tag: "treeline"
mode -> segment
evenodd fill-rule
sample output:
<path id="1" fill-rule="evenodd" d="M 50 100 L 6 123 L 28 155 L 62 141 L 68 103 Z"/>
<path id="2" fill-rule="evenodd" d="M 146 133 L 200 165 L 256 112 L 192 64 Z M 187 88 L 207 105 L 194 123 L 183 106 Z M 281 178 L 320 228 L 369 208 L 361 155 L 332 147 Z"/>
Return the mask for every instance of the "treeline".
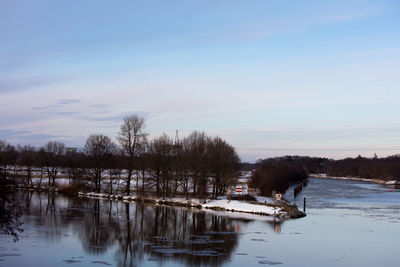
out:
<path id="1" fill-rule="evenodd" d="M 314 157 L 288 156 L 274 159 L 279 161 L 288 163 L 305 168 L 310 173 L 314 173 L 319 174 L 323 173 L 329 176 L 344 177 L 357 177 L 371 179 L 371 178 L 386 180 L 400 180 L 400 155 L 395 155 L 383 158 L 379 158 L 376 156 L 370 158 L 358 156 L 354 158 L 347 158 L 339 160 L 335 160 L 331 159 Z"/>
<path id="2" fill-rule="evenodd" d="M 110 137 L 100 134 L 93 134 L 88 137 L 83 148 L 77 151 L 73 150 L 67 150 L 65 144 L 55 141 L 51 141 L 39 148 L 29 145 L 15 147 L 5 141 L 0 141 L 0 178 L 11 178 L 16 182 L 18 177 L 24 184 L 33 186 L 35 179 L 37 185 L 55 186 L 57 178 L 63 177 L 68 179 L 70 184 L 93 189 L 98 192 L 104 191 L 115 193 L 115 184 L 122 180 L 124 194 L 130 194 L 133 187 L 137 194 L 155 194 L 159 197 L 172 197 L 177 195 L 192 196 L 202 198 L 211 197 L 215 198 L 219 195 L 225 194 L 228 186 L 235 184 L 239 163 L 239 158 L 234 148 L 221 138 L 207 136 L 204 132 L 194 131 L 188 136 L 182 139 L 172 138 L 165 134 L 149 141 L 148 135 L 145 131 L 145 119 L 135 115 L 124 117 L 116 144 Z"/>
<path id="3" fill-rule="evenodd" d="M 298 166 L 294 164 L 288 163 L 284 161 L 267 159 L 257 163 L 257 168 L 253 171 L 250 183 L 250 186 L 258 189 L 260 194 L 266 196 L 271 196 L 273 191 L 284 194 L 291 184 L 295 183 L 299 183 L 307 179 L 308 175 L 307 171 L 302 166 Z"/>
<path id="4" fill-rule="evenodd" d="M 316 157 L 294 156 L 287 156 L 268 159 L 261 161 L 259 161 L 251 166 L 251 164 L 243 164 L 241 165 L 247 169 L 255 169 L 261 166 L 266 161 L 270 163 L 282 163 L 303 168 L 309 173 L 320 174 L 325 174 L 329 176 L 344 177 L 357 177 L 371 179 L 371 178 L 386 180 L 400 180 L 400 155 L 394 155 L 383 158 L 379 158 L 376 156 L 369 158 L 359 156 L 354 158 L 348 158 L 337 160 Z"/>
<path id="5" fill-rule="evenodd" d="M 388 156 L 390 157 L 381 158 L 375 157 L 371 158 L 367 158 L 359 156 L 355 158 L 347 158 L 342 160 L 332 161 L 328 161 L 328 164 L 326 166 L 326 174 L 330 176 L 335 176 L 344 177 L 348 176 L 353 177 L 358 177 L 371 179 L 372 178 L 386 180 L 400 180 L 400 155 Z"/>

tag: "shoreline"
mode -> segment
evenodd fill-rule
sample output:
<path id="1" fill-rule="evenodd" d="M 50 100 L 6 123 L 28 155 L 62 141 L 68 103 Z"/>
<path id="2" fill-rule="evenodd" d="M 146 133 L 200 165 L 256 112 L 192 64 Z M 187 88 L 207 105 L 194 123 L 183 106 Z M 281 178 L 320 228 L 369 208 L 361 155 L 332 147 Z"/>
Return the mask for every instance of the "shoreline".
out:
<path id="1" fill-rule="evenodd" d="M 386 180 L 372 178 L 372 179 L 357 177 L 346 177 L 330 176 L 315 174 L 309 174 L 309 177 L 312 178 L 330 179 L 345 180 L 352 180 L 359 181 L 368 182 L 386 185 L 399 185 L 400 183 L 399 181 L 395 180 L 386 181 Z"/>
<path id="2" fill-rule="evenodd" d="M 191 198 L 192 199 L 180 198 L 166 198 L 166 199 L 154 197 L 149 197 L 102 193 L 90 192 L 86 193 L 82 192 L 74 193 L 64 193 L 59 191 L 58 188 L 21 187 L 15 187 L 19 190 L 60 193 L 72 196 L 118 201 L 128 202 L 138 202 L 163 206 L 182 207 L 209 210 L 242 213 L 265 216 L 282 220 L 289 219 L 301 218 L 306 216 L 306 213 L 299 210 L 293 205 L 284 201 L 280 201 L 266 204 L 261 202 L 232 200 L 222 199 L 212 200 L 214 199 L 207 199 L 205 204 L 203 200 Z"/>

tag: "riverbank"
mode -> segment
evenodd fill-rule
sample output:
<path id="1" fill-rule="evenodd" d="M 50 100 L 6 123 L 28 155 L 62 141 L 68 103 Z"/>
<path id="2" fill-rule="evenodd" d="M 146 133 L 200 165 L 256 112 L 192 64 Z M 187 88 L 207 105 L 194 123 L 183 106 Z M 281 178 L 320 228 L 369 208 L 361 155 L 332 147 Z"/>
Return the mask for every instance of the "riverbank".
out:
<path id="1" fill-rule="evenodd" d="M 176 206 L 204 209 L 208 209 L 222 211 L 237 212 L 276 217 L 281 219 L 300 218 L 307 215 L 296 208 L 294 205 L 292 205 L 285 201 L 275 201 L 271 197 L 267 204 L 266 202 L 249 201 L 229 200 L 225 198 L 215 200 L 211 199 L 207 199 L 205 202 L 202 200 L 193 198 L 189 199 L 181 198 L 165 198 L 167 199 L 152 197 L 116 195 L 101 193 L 86 193 L 80 192 L 77 196 L 84 197 L 101 198 L 105 199 L 120 200 L 128 202 L 131 201 L 161 205 Z"/>
<path id="2" fill-rule="evenodd" d="M 208 199 L 205 201 L 201 199 L 192 198 L 188 199 L 184 198 L 159 198 L 152 196 L 138 196 L 89 192 L 80 192 L 76 193 L 69 193 L 69 195 L 74 195 L 81 197 L 107 199 L 115 201 L 134 202 L 138 202 L 159 205 L 176 206 L 201 209 L 205 209 L 221 211 L 246 213 L 251 214 L 274 217 L 280 219 L 289 219 L 305 217 L 307 215 L 296 208 L 297 207 L 283 200 L 278 201 L 271 198 L 261 197 L 259 201 L 229 200 L 225 197 L 214 200 L 215 199 Z M 60 192 L 58 188 L 29 187 L 24 186 L 17 189 L 35 191 Z"/>
<path id="3" fill-rule="evenodd" d="M 400 182 L 396 180 L 387 181 L 380 179 L 372 179 L 356 177 L 342 177 L 330 176 L 319 174 L 309 174 L 309 177 L 314 178 L 330 179 L 349 180 L 361 181 L 366 182 L 370 182 L 387 185 L 400 185 Z"/>

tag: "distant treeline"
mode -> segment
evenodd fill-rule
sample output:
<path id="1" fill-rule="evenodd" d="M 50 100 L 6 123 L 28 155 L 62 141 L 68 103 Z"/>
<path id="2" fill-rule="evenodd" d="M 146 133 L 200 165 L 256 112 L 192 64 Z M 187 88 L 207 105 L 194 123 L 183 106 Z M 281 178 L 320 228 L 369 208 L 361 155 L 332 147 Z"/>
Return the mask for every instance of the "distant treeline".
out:
<path id="1" fill-rule="evenodd" d="M 260 162 L 258 162 L 255 171 L 253 171 L 251 179 L 250 186 L 254 188 L 257 188 L 260 194 L 266 196 L 270 196 L 274 190 L 277 193 L 285 193 L 291 184 L 296 183 L 300 183 L 308 178 L 308 174 L 305 168 L 300 165 L 296 165 L 291 163 L 276 159 L 267 159 Z"/>
<path id="2" fill-rule="evenodd" d="M 256 169 L 262 165 L 264 161 L 288 164 L 292 166 L 304 168 L 308 173 L 325 174 L 329 176 L 344 177 L 356 177 L 372 179 L 372 178 L 386 180 L 400 180 L 400 155 L 394 155 L 383 158 L 379 158 L 376 156 L 372 158 L 368 158 L 359 156 L 355 158 L 348 158 L 340 160 L 336 160 L 324 158 L 297 156 L 289 156 L 273 158 L 262 161 L 252 164 L 247 163 L 240 166 L 246 169 Z"/>
<path id="3" fill-rule="evenodd" d="M 395 155 L 384 158 L 366 158 L 359 156 L 356 158 L 349 158 L 341 160 L 333 161 L 329 161 L 326 167 L 326 171 L 327 175 L 334 176 L 344 176 L 359 177 L 371 179 L 372 178 L 386 180 L 400 180 L 400 155 Z"/>
<path id="4" fill-rule="evenodd" d="M 144 130 L 145 126 L 144 119 L 135 115 L 124 117 L 116 144 L 107 136 L 100 134 L 89 135 L 83 148 L 77 150 L 67 150 L 64 143 L 51 141 L 39 148 L 29 145 L 15 147 L 5 141 L 0 141 L 0 178 L 9 179 L 33 186 L 34 177 L 37 185 L 55 186 L 56 179 L 61 177 L 68 178 L 71 184 L 98 191 L 107 191 L 113 193 L 115 181 L 123 180 L 124 194 L 130 194 L 131 184 L 135 183 L 135 191 L 139 194 L 146 194 L 153 193 L 160 197 L 168 197 L 178 195 L 191 196 L 203 198 L 208 197 L 216 197 L 225 193 L 228 187 L 236 183 L 239 158 L 234 148 L 221 138 L 207 136 L 204 132 L 194 131 L 184 139 L 172 138 L 164 134 L 157 138 L 150 140 Z M 104 188 L 104 175 L 107 175 L 108 186 Z"/>

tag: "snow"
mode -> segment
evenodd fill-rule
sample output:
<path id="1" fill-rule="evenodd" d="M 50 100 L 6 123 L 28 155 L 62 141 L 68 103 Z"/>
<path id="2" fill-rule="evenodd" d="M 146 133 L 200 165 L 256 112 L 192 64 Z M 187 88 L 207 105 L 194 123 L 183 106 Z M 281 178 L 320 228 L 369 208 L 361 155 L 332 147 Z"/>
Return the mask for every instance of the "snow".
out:
<path id="1" fill-rule="evenodd" d="M 271 215 L 279 215 L 281 210 L 280 208 L 276 208 L 260 204 L 260 205 L 248 203 L 243 201 L 233 200 L 229 201 L 225 200 L 212 200 L 207 203 L 203 204 L 202 203 L 202 207 L 207 208 L 221 208 L 227 210 L 243 212 L 260 214 Z"/>
<path id="2" fill-rule="evenodd" d="M 269 197 L 261 196 L 255 196 L 255 197 L 257 201 L 258 202 L 268 204 L 275 204 L 276 202 L 273 198 Z"/>
<path id="3" fill-rule="evenodd" d="M 201 199 L 171 198 L 164 199 L 152 197 L 144 198 L 153 203 L 164 205 L 181 206 L 203 208 L 208 209 L 208 212 L 213 212 L 230 213 L 230 216 L 250 216 L 269 217 L 267 215 L 275 219 L 278 217 L 284 217 L 287 213 L 276 207 L 272 207 L 273 205 L 278 203 L 273 199 L 268 197 L 255 196 L 258 203 L 251 203 L 244 201 L 232 200 L 228 202 L 227 196 L 220 196 L 215 200 L 207 200 L 207 204 Z M 82 197 L 100 198 L 104 199 L 121 200 L 125 202 L 136 201 L 140 199 L 137 195 L 126 195 L 91 192 L 89 193 L 79 192 L 78 195 Z M 242 186 L 243 190 L 243 194 L 245 194 L 248 188 L 247 182 L 251 177 L 252 173 L 250 172 L 243 171 L 239 177 L 237 186 Z M 69 179 L 64 176 L 57 178 L 57 185 L 65 185 L 69 184 Z M 140 185 L 142 181 L 141 173 L 134 173 L 139 175 L 133 178 L 133 182 L 131 185 L 131 189 L 135 187 L 137 177 Z M 108 185 L 110 181 L 106 179 L 110 176 L 104 172 L 104 178 L 102 182 L 103 187 Z M 46 185 L 49 179 L 43 174 L 42 185 Z M 36 177 L 33 178 L 35 185 L 39 182 L 41 178 Z M 117 178 L 113 180 L 114 185 L 118 179 Z M 41 172 L 36 172 L 37 176 L 39 176 Z M 236 211 L 234 215 L 230 211 Z M 271 207 L 264 204 L 271 204 Z M 233 186 L 231 191 L 235 191 Z M 144 176 L 149 175 L 147 172 Z M 125 170 L 122 174 L 126 174 Z M 123 177 L 120 178 L 123 182 Z M 213 190 L 209 188 L 210 192 Z"/>
<path id="4" fill-rule="evenodd" d="M 316 178 L 324 178 L 333 179 L 348 180 L 352 180 L 368 182 L 391 185 L 392 184 L 396 184 L 396 180 L 394 181 L 387 181 L 380 179 L 374 179 L 355 177 L 346 177 L 328 176 L 320 176 L 317 174 L 310 174 L 309 177 Z"/>
<path id="5" fill-rule="evenodd" d="M 205 203 L 199 199 L 171 198 L 164 199 L 152 198 L 148 198 L 156 203 L 160 204 L 164 204 L 167 202 L 171 205 L 185 206 L 196 207 L 200 207 L 208 209 L 214 209 L 226 211 L 233 211 L 245 213 L 254 214 L 274 216 L 284 216 L 287 214 L 280 209 L 282 208 L 267 206 L 264 204 L 276 204 L 276 201 L 271 198 L 257 196 L 258 202 L 260 203 L 251 203 L 244 201 L 233 200 L 229 201 L 225 198 L 226 199 L 209 200 Z M 101 193 L 89 192 L 91 193 L 84 193 L 80 192 L 79 195 L 83 196 L 101 198 L 110 198 L 112 199 L 117 198 L 127 202 L 132 201 L 137 201 L 136 197 L 132 196 L 112 195 Z"/>

